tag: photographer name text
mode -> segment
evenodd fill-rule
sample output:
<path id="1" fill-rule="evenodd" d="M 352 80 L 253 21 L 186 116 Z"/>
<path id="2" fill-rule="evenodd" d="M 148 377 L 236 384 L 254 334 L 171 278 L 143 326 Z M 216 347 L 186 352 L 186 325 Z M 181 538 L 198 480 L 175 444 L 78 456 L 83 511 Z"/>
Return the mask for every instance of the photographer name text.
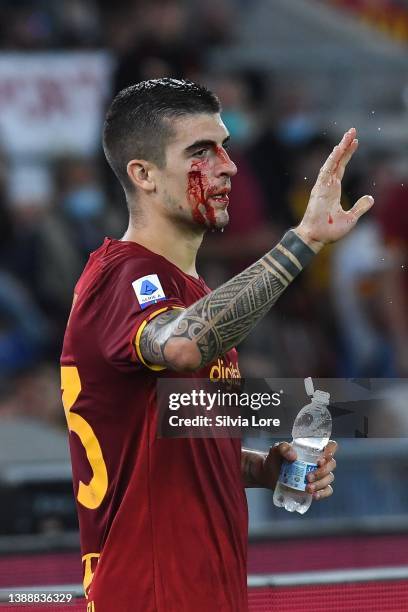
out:
<path id="1" fill-rule="evenodd" d="M 200 415 L 191 418 L 185 417 L 180 417 L 177 415 L 171 415 L 169 418 L 169 424 L 173 427 L 197 427 L 201 428 L 206 427 L 252 427 L 280 427 L 280 419 L 276 418 L 262 418 L 255 414 L 248 418 L 239 416 L 233 417 L 228 415 L 212 417 Z"/>

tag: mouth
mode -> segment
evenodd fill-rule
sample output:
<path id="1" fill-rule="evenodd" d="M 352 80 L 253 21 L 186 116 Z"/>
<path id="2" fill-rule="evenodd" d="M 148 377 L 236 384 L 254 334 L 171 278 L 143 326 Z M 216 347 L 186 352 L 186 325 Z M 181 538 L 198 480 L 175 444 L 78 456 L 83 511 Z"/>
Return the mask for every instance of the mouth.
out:
<path id="1" fill-rule="evenodd" d="M 229 196 L 230 190 L 228 189 L 215 193 L 209 194 L 208 199 L 213 201 L 219 204 L 226 206 L 229 204 Z"/>

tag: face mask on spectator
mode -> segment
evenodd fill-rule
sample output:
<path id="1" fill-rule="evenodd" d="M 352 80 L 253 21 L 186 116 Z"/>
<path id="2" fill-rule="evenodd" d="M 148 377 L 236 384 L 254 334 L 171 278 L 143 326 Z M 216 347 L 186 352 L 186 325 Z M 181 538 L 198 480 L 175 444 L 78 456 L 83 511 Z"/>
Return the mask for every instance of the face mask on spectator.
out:
<path id="1" fill-rule="evenodd" d="M 314 122 L 305 114 L 297 114 L 289 117 L 282 121 L 279 127 L 279 136 L 284 142 L 290 145 L 299 145 L 306 142 L 315 134 L 316 128 Z"/>
<path id="2" fill-rule="evenodd" d="M 253 135 L 253 122 L 247 113 L 237 109 L 230 109 L 223 112 L 222 118 L 230 134 L 231 138 L 233 144 L 241 145 L 247 143 Z"/>
<path id="3" fill-rule="evenodd" d="M 63 198 L 63 208 L 68 215 L 77 220 L 84 220 L 91 219 L 99 215 L 103 209 L 104 205 L 104 196 L 102 191 L 96 186 L 92 186 L 78 188 L 71 191 Z"/>

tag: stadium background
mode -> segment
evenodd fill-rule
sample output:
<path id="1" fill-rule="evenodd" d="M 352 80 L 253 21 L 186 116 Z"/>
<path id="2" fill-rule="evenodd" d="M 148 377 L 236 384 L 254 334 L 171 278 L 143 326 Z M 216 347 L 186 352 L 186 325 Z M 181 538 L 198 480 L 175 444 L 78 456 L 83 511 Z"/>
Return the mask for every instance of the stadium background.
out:
<path id="1" fill-rule="evenodd" d="M 7 593 L 21 589 L 69 591 L 80 595 L 81 568 L 63 414 L 60 403 L 58 359 L 73 286 L 88 255 L 106 235 L 120 236 L 125 229 L 126 211 L 123 198 L 103 159 L 100 146 L 101 121 L 107 102 L 120 88 L 138 80 L 166 75 L 201 80 L 220 94 L 232 140 L 232 156 L 240 168 L 231 198 L 231 224 L 222 236 L 209 235 L 200 257 L 199 271 L 214 287 L 268 250 L 284 229 L 298 221 L 319 167 L 333 143 L 348 126 L 357 126 L 361 145 L 344 181 L 344 206 L 366 192 L 376 196 L 376 208 L 344 242 L 326 250 L 265 319 L 240 350 L 241 370 L 250 377 L 407 377 L 408 347 L 403 305 L 406 294 L 408 159 L 408 2 L 404 0 L 188 0 L 117 0 L 114 4 L 105 0 L 0 0 L 0 590 L 1 610 L 24 609 L 20 605 L 7 606 Z M 300 517 L 274 509 L 270 492 L 249 491 L 250 531 L 249 578 L 251 611 L 407 611 L 408 605 L 408 493 L 405 480 L 408 450 L 404 439 L 386 438 L 381 440 L 342 440 L 334 497 Z M 397 398 L 392 412 L 405 422 L 405 396 Z M 271 441 L 266 437 L 249 442 L 265 449 Z M 85 610 L 79 598 L 69 609 Z M 66 609 L 61 605 L 42 609 Z"/>

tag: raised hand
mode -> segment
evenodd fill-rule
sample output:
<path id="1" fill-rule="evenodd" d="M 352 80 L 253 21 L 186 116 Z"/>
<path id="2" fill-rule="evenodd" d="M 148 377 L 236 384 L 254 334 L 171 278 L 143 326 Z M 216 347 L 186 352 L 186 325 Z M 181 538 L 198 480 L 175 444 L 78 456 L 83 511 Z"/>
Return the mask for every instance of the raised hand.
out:
<path id="1" fill-rule="evenodd" d="M 368 195 L 361 197 L 350 210 L 346 211 L 341 207 L 341 182 L 347 165 L 354 153 L 358 147 L 355 128 L 351 128 L 344 135 L 340 143 L 334 149 L 322 167 L 312 191 L 304 216 L 300 224 L 294 231 L 316 252 L 325 244 L 337 241 L 348 233 L 354 226 L 359 218 L 370 209 L 374 202 L 373 197 Z"/>

